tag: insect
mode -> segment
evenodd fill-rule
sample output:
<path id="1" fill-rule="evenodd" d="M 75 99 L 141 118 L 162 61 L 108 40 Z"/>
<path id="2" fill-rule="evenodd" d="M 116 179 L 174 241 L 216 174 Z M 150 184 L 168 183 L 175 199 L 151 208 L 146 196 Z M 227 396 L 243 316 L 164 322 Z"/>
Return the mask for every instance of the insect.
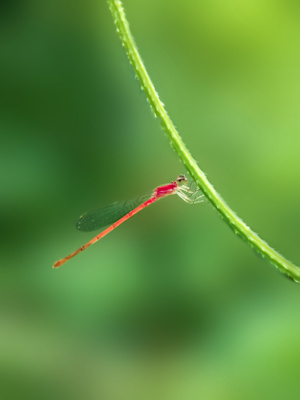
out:
<path id="1" fill-rule="evenodd" d="M 72 253 L 54 263 L 53 267 L 57 268 L 98 241 L 134 215 L 158 200 L 174 194 L 178 195 L 181 199 L 190 204 L 201 203 L 203 195 L 199 195 L 199 189 L 193 190 L 187 185 L 188 181 L 185 175 L 179 175 L 177 179 L 171 183 L 160 186 L 154 189 L 151 196 L 146 196 L 124 203 L 115 203 L 109 206 L 96 210 L 89 211 L 83 214 L 79 219 L 76 225 L 78 230 L 85 231 L 92 231 L 108 225 L 111 225 L 84 245 Z"/>

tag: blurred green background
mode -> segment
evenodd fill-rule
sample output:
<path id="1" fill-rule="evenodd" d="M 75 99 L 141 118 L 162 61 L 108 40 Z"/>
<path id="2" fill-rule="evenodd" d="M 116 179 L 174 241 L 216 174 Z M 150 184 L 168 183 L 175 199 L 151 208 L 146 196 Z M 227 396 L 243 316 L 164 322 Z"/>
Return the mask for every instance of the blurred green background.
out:
<path id="1" fill-rule="evenodd" d="M 0 399 L 102 399 L 106 400 L 165 399 L 298 399 L 300 364 L 300 287 L 285 278 L 234 235 L 208 203 L 190 206 L 175 196 L 152 206 L 57 271 L 51 268 L 53 262 L 84 244 L 94 234 L 77 232 L 74 225 L 78 216 L 85 210 L 143 194 L 185 172 L 151 112 L 117 36 L 106 2 L 93 0 L 6 0 L 0 5 L 0 130 L 1 191 L 0 196 L 1 246 L 0 287 Z M 216 188 L 242 219 L 286 257 L 299 264 L 300 191 L 299 187 L 300 103 L 300 4 L 294 0 L 187 0 L 183 3 L 169 0 L 125 0 L 124 5 L 140 52 L 162 100 L 189 149 Z"/>

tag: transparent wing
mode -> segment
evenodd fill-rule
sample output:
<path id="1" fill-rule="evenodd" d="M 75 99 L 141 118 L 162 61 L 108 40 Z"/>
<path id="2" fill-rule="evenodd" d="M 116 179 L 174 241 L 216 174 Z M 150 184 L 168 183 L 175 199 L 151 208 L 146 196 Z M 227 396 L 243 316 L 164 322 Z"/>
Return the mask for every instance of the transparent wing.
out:
<path id="1" fill-rule="evenodd" d="M 81 215 L 76 224 L 76 228 L 81 231 L 91 231 L 99 229 L 112 224 L 127 214 L 142 203 L 151 196 L 144 196 L 137 199 L 128 201 L 123 203 L 116 202 L 109 206 L 104 207 L 89 211 L 88 211 Z"/>

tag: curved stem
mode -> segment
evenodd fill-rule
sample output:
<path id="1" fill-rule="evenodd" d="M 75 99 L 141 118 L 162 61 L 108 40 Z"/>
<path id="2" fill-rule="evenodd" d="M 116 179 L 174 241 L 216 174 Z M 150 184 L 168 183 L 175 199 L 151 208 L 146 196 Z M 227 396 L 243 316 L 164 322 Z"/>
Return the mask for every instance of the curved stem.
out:
<path id="1" fill-rule="evenodd" d="M 153 85 L 140 56 L 131 33 L 122 5 L 121 1 L 117 0 L 107 0 L 120 38 L 141 85 L 153 110 L 154 114 L 158 117 L 171 145 L 176 152 L 193 179 L 209 201 L 216 209 L 230 227 L 263 257 L 267 259 L 283 273 L 296 282 L 300 282 L 300 269 L 282 256 L 272 248 L 247 226 L 230 208 L 216 191 L 201 170 L 183 142 L 166 111 Z"/>

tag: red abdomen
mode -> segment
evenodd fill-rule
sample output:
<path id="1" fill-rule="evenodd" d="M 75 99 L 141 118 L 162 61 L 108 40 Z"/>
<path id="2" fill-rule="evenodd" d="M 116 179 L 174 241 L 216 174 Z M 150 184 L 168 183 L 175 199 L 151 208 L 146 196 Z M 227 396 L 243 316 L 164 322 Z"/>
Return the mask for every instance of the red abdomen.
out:
<path id="1" fill-rule="evenodd" d="M 157 198 L 166 197 L 164 196 L 170 195 L 175 193 L 178 185 L 177 182 L 172 182 L 172 183 L 159 187 L 154 190 L 153 196 Z"/>

